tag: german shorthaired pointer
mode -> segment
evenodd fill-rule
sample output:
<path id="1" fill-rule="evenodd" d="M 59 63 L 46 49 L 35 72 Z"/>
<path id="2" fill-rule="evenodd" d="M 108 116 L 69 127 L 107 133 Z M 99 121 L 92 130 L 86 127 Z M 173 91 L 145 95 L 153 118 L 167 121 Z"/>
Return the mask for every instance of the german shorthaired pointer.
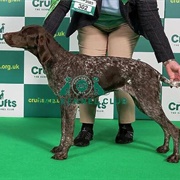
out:
<path id="1" fill-rule="evenodd" d="M 65 51 L 43 27 L 35 25 L 36 26 L 25 26 L 19 31 L 4 34 L 4 38 L 7 44 L 13 47 L 23 48 L 36 56 L 43 67 L 46 73 L 49 85 L 60 101 L 62 124 L 62 135 L 60 145 L 51 149 L 54 154 L 52 158 L 60 160 L 67 158 L 69 149 L 73 143 L 74 121 L 77 108 L 77 103 L 73 103 L 75 98 L 77 100 L 94 98 L 102 94 L 98 94 L 99 88 L 93 88 L 93 84 L 99 85 L 101 91 L 108 92 L 116 90 L 119 88 L 129 93 L 135 100 L 136 105 L 146 114 L 157 122 L 161 127 L 164 133 L 164 141 L 163 145 L 157 148 L 157 152 L 162 153 L 168 153 L 170 137 L 173 139 L 173 154 L 167 158 L 167 162 L 177 163 L 179 160 L 179 152 L 180 130 L 171 123 L 166 116 L 161 106 L 160 97 L 160 81 L 168 84 L 173 87 L 176 86 L 149 65 L 143 62 L 127 58 L 113 57 L 98 57 L 83 55 L 82 54 L 74 55 L 72 53 Z"/>

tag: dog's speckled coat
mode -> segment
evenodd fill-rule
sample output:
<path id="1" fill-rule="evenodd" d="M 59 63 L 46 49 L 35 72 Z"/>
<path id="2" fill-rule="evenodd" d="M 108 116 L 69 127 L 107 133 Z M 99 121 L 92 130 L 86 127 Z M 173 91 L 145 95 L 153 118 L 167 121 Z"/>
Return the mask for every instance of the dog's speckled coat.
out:
<path id="1" fill-rule="evenodd" d="M 157 148 L 157 152 L 162 153 L 166 153 L 169 149 L 169 141 L 171 136 L 173 140 L 173 154 L 168 157 L 166 161 L 175 163 L 179 161 L 179 152 L 180 130 L 169 121 L 162 109 L 160 99 L 160 81 L 167 83 L 171 86 L 175 86 L 171 82 L 150 66 L 148 64 L 135 60 L 126 58 L 114 57 L 98 57 L 83 55 L 74 55 L 64 50 L 44 28 L 40 26 L 25 26 L 19 31 L 4 34 L 4 38 L 7 44 L 13 47 L 23 48 L 34 54 L 42 65 L 46 73 L 49 85 L 52 89 L 59 99 L 68 100 L 68 98 L 92 98 L 96 97 L 94 89 L 88 94 L 75 94 L 71 87 L 69 93 L 65 96 L 60 96 L 60 91 L 64 85 L 67 77 L 74 79 L 79 76 L 83 75 L 89 78 L 93 83 L 93 78 L 96 77 L 99 79 L 99 85 L 107 92 L 113 91 L 120 88 L 126 91 L 134 97 L 137 106 L 146 114 L 153 119 L 160 125 L 164 132 L 164 141 L 163 145 Z M 54 154 L 53 159 L 66 159 L 68 155 L 68 151 L 73 143 L 74 121 L 77 108 L 77 104 L 61 103 L 62 129 L 62 138 L 59 146 L 55 147 L 52 151 Z"/>

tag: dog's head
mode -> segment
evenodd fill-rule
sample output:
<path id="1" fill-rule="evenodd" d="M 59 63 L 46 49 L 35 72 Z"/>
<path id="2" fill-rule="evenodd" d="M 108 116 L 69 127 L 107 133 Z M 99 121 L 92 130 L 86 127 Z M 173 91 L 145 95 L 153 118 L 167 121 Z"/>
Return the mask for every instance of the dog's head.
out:
<path id="1" fill-rule="evenodd" d="M 51 59 L 52 57 L 47 46 L 51 38 L 47 38 L 51 36 L 42 26 L 35 25 L 31 25 L 29 26 L 24 26 L 20 31 L 14 32 L 5 33 L 3 36 L 3 37 L 8 45 L 12 47 L 22 48 L 32 53 L 36 56 L 37 56 L 40 61 L 40 63 L 43 63 Z"/>

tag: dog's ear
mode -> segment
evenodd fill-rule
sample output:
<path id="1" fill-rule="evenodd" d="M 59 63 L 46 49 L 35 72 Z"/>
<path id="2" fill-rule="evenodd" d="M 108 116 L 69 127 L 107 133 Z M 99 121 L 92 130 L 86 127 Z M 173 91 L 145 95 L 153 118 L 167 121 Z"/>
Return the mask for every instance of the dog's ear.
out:
<path id="1" fill-rule="evenodd" d="M 44 64 L 44 63 L 53 59 L 52 56 L 52 55 L 49 49 L 48 45 L 50 42 L 50 41 L 47 35 L 45 34 L 47 33 L 41 33 L 38 35 L 37 42 L 37 49 L 40 62 L 40 63 Z"/>

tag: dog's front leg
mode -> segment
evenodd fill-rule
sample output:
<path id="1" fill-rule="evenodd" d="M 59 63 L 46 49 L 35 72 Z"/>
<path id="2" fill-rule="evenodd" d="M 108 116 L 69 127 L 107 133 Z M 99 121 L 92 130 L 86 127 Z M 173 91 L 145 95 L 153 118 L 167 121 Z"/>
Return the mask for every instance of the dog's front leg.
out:
<path id="1" fill-rule="evenodd" d="M 62 130 L 61 134 L 62 134 L 61 138 L 60 145 L 52 149 L 52 152 L 55 153 L 53 157 L 51 157 L 58 160 L 62 160 L 67 158 L 69 149 L 73 143 L 74 124 L 74 120 L 76 115 L 77 105 L 73 104 L 66 105 L 64 104 L 62 105 L 61 106 L 61 130 Z"/>

